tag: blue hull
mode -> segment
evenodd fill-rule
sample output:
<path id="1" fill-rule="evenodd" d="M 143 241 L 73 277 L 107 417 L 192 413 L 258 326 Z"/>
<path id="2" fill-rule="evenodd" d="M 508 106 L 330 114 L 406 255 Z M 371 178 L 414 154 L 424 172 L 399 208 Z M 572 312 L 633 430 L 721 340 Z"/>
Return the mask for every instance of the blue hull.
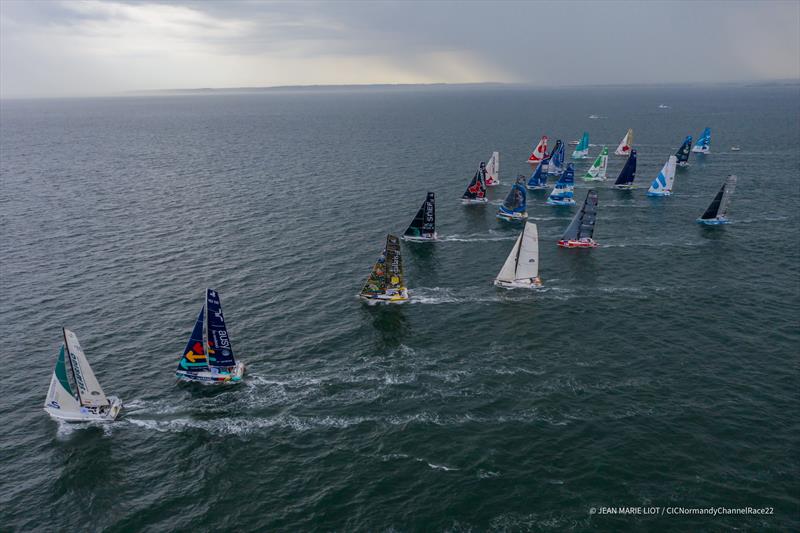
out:
<path id="1" fill-rule="evenodd" d="M 730 221 L 724 218 L 720 219 L 701 219 L 699 218 L 695 220 L 697 223 L 707 225 L 725 225 L 730 223 Z"/>
<path id="2" fill-rule="evenodd" d="M 647 192 L 646 194 L 647 196 L 656 197 L 660 197 L 671 196 L 671 192 L 665 192 L 661 193 L 657 192 Z"/>
<path id="3" fill-rule="evenodd" d="M 548 199 L 546 202 L 547 205 L 556 206 L 569 206 L 574 205 L 577 203 L 573 200 L 575 199 L 563 200 L 554 200 Z"/>

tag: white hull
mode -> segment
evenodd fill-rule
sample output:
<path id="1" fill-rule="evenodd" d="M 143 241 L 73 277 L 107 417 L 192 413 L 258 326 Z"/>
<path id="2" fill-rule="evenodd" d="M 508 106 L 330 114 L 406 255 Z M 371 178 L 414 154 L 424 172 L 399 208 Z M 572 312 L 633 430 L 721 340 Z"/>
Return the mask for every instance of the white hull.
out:
<path id="1" fill-rule="evenodd" d="M 218 372 L 206 371 L 196 372 L 176 371 L 176 375 L 180 380 L 190 382 L 198 382 L 206 384 L 236 384 L 241 382 L 245 371 L 245 366 L 243 362 L 239 361 L 231 372 Z"/>
<path id="2" fill-rule="evenodd" d="M 483 205 L 488 203 L 488 198 L 485 197 L 481 199 L 463 199 L 462 197 L 461 201 L 463 205 Z"/>
<path id="3" fill-rule="evenodd" d="M 706 148 L 706 149 L 695 147 L 691 149 L 692 153 L 697 153 L 706 154 L 710 152 L 710 149 Z"/>
<path id="4" fill-rule="evenodd" d="M 518 288 L 525 289 L 529 289 L 538 288 L 542 286 L 541 281 L 522 280 L 506 281 L 495 279 L 494 284 L 497 287 L 507 289 L 514 289 Z"/>
<path id="5" fill-rule="evenodd" d="M 43 408 L 53 419 L 68 422 L 89 422 L 93 421 L 102 422 L 111 422 L 115 420 L 119 414 L 123 406 L 121 401 L 118 397 L 112 396 L 107 397 L 111 405 L 107 409 L 101 408 L 90 408 L 82 407 L 80 411 L 67 411 L 48 405 Z"/>
<path id="6" fill-rule="evenodd" d="M 496 216 L 499 219 L 509 221 L 525 221 L 528 217 L 528 212 L 520 213 L 510 213 L 498 212 Z"/>
<path id="7" fill-rule="evenodd" d="M 427 237 L 401 236 L 401 239 L 407 242 L 421 243 L 424 242 L 433 242 L 438 240 L 438 234 L 434 233 L 432 237 L 429 238 Z"/>
<path id="8" fill-rule="evenodd" d="M 486 187 L 492 187 L 500 185 L 502 183 L 498 180 L 494 181 L 493 180 L 490 184 L 487 180 Z"/>
<path id="9" fill-rule="evenodd" d="M 673 192 L 669 191 L 657 192 L 652 192 L 648 191 L 645 195 L 652 197 L 660 197 L 671 196 Z"/>
<path id="10" fill-rule="evenodd" d="M 602 177 L 583 177 L 582 179 L 585 181 L 604 181 L 608 178 Z"/>
<path id="11" fill-rule="evenodd" d="M 391 295 L 384 294 L 372 296 L 367 296 L 359 295 L 359 299 L 368 305 L 389 304 L 400 304 L 408 302 L 409 298 L 407 289 L 403 289 L 399 292 Z"/>
<path id="12" fill-rule="evenodd" d="M 571 206 L 576 204 L 575 200 L 574 199 L 562 200 L 553 200 L 549 199 L 546 201 L 546 205 L 557 206 Z"/>

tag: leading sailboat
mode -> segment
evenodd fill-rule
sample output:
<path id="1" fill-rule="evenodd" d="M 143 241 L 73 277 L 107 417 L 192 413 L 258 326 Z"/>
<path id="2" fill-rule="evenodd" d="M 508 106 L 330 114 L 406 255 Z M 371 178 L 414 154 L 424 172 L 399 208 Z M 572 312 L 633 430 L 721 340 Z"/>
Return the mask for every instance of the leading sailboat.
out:
<path id="1" fill-rule="evenodd" d="M 495 286 L 509 289 L 516 288 L 539 288 L 542 284 L 538 274 L 539 251 L 538 242 L 538 232 L 536 224 L 530 222 L 526 222 L 522 232 L 517 239 L 502 268 L 494 282 Z"/>
<path id="2" fill-rule="evenodd" d="M 677 157 L 673 155 L 668 158 L 668 160 L 658 175 L 653 181 L 647 193 L 648 196 L 667 196 L 671 195 L 675 177 Z"/>
<path id="3" fill-rule="evenodd" d="M 428 192 L 425 200 L 407 229 L 405 231 L 402 237 L 404 240 L 412 242 L 430 242 L 437 239 L 437 235 L 435 229 L 435 197 L 434 192 Z"/>
<path id="4" fill-rule="evenodd" d="M 708 127 L 706 127 L 695 145 L 692 149 L 692 152 L 706 154 L 710 152 L 711 133 L 711 129 Z"/>
<path id="5" fill-rule="evenodd" d="M 105 422 L 115 420 L 122 408 L 122 401 L 116 396 L 106 396 L 91 368 L 74 332 L 62 327 L 64 341 L 57 358 L 44 406 L 44 410 L 54 419 L 70 422 L 100 421 Z"/>
<path id="6" fill-rule="evenodd" d="M 462 196 L 462 203 L 466 205 L 471 204 L 485 204 L 489 201 L 486 195 L 486 187 L 485 183 L 486 175 L 486 166 L 484 162 L 481 162 L 478 169 L 469 184 L 466 190 Z"/>
<path id="7" fill-rule="evenodd" d="M 709 206 L 702 216 L 696 222 L 708 225 L 717 225 L 728 224 L 727 212 L 730 204 L 731 196 L 735 189 L 737 178 L 735 175 L 729 175 L 726 180 Z"/>
<path id="8" fill-rule="evenodd" d="M 385 246 L 381 255 L 373 267 L 369 276 L 359 295 L 362 300 L 371 305 L 380 303 L 387 304 L 405 303 L 409 300 L 408 291 L 404 284 L 404 280 L 399 238 L 390 234 L 387 237 Z"/>
<path id="9" fill-rule="evenodd" d="M 623 138 L 615 151 L 615 155 L 629 155 L 633 147 L 633 129 L 629 128 L 626 134 Z"/>
<path id="10" fill-rule="evenodd" d="M 558 247 L 569 248 L 591 248 L 599 246 L 593 239 L 593 234 L 595 226 L 598 202 L 598 197 L 595 190 L 589 190 L 582 207 L 573 218 L 570 224 L 558 242 Z"/>
<path id="11" fill-rule="evenodd" d="M 207 288 L 205 302 L 200 311 L 182 356 L 179 361 L 176 376 L 183 381 L 198 382 L 209 384 L 233 384 L 241 382 L 245 369 L 244 363 L 235 359 L 230 338 L 222 311 L 221 302 L 217 291 Z"/>

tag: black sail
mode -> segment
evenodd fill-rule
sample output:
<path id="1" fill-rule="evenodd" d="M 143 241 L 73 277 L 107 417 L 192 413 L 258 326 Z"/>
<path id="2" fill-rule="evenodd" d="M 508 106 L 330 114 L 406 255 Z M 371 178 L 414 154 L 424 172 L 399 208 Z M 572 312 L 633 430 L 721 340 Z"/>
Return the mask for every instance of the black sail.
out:
<path id="1" fill-rule="evenodd" d="M 410 237 L 433 238 L 435 234 L 435 199 L 434 192 L 428 192 L 426 199 L 421 206 L 415 216 L 408 228 L 404 231 L 404 236 Z"/>

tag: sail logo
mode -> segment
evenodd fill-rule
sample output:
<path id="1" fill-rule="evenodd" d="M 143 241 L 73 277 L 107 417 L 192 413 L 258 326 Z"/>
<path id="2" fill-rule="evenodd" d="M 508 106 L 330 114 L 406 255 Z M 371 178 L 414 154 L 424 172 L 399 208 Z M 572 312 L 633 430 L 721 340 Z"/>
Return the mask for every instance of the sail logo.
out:
<path id="1" fill-rule="evenodd" d="M 217 337 L 217 344 L 222 348 L 230 348 L 230 343 L 226 331 L 223 330 L 219 331 L 214 333 L 216 333 L 215 337 Z"/>
<path id="2" fill-rule="evenodd" d="M 82 375 L 80 366 L 74 353 L 70 349 L 69 351 L 70 359 L 74 373 L 76 381 L 80 389 L 83 393 L 87 392 L 87 388 L 85 384 L 84 379 Z"/>

